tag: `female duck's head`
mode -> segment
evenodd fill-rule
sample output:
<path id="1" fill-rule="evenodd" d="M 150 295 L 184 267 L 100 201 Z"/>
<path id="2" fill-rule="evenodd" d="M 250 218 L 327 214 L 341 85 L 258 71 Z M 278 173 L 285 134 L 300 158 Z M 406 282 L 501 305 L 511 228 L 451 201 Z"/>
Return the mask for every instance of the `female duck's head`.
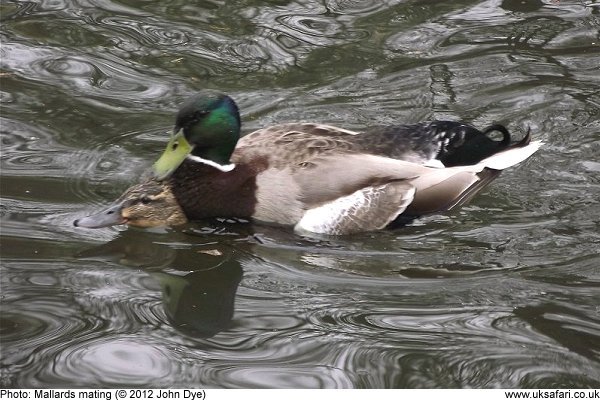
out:
<path id="1" fill-rule="evenodd" d="M 159 180 L 167 177 L 182 163 L 185 158 L 190 157 L 197 161 L 206 163 L 224 171 L 232 170 L 233 166 L 228 162 L 239 138 L 241 125 L 238 107 L 229 96 L 208 91 L 203 91 L 189 98 L 181 107 L 176 117 L 176 123 L 174 129 L 174 135 L 169 142 L 165 150 L 153 167 L 154 174 Z"/>

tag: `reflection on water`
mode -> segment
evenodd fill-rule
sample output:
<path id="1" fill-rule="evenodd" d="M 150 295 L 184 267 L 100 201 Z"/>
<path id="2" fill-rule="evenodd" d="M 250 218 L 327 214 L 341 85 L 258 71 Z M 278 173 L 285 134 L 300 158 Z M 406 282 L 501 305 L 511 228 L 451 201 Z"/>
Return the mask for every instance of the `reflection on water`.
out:
<path id="1" fill-rule="evenodd" d="M 486 1 L 482 2 L 344 1 L 147 2 L 98 0 L 86 1 L 18 1 L 0 4 L 1 198 L 0 209 L 2 245 L 0 331 L 0 386 L 5 387 L 191 386 L 208 387 L 598 387 L 600 383 L 600 334 L 599 299 L 600 141 L 600 4 L 596 1 Z M 161 150 L 178 104 L 200 87 L 226 91 L 240 103 L 245 132 L 274 123 L 302 120 L 324 122 L 355 128 L 436 118 L 461 119 L 480 126 L 503 122 L 513 131 L 531 131 L 547 145 L 523 165 L 506 172 L 468 206 L 449 214 L 429 217 L 397 230 L 326 239 L 297 236 L 289 230 L 232 221 L 206 221 L 176 229 L 75 229 L 71 221 L 114 199 L 146 170 Z"/>
<path id="2" fill-rule="evenodd" d="M 243 274 L 240 261 L 233 256 L 231 248 L 225 254 L 217 248 L 204 247 L 191 252 L 185 252 L 167 248 L 153 246 L 152 241 L 142 240 L 133 231 L 125 231 L 112 241 L 83 251 L 77 256 L 89 259 L 109 260 L 133 268 L 142 268 L 159 283 L 162 290 L 162 299 L 166 316 L 174 327 L 193 336 L 210 337 L 227 328 L 233 316 L 235 295 Z"/>

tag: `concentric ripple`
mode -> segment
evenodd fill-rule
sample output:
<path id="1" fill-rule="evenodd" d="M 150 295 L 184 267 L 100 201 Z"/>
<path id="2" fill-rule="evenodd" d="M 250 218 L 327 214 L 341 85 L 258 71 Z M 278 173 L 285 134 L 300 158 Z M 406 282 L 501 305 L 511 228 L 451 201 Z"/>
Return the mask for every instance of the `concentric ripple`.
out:
<path id="1" fill-rule="evenodd" d="M 156 343 L 149 343 L 136 337 L 116 336 L 111 338 L 100 338 L 94 341 L 87 341 L 70 347 L 67 352 L 57 355 L 56 363 L 63 367 L 59 370 L 54 372 L 65 381 L 74 382 L 84 379 L 97 381 L 104 385 L 113 385 L 125 381 L 134 385 L 150 385 L 157 380 L 163 380 L 168 377 L 177 375 L 176 367 L 173 363 L 171 353 L 168 349 Z"/>

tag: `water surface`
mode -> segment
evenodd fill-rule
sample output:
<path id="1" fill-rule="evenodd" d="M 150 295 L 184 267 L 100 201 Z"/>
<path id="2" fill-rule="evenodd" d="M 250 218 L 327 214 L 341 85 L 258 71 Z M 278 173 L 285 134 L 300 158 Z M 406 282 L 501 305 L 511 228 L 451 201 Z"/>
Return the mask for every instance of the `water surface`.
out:
<path id="1" fill-rule="evenodd" d="M 600 5 L 598 1 L 513 0 L 495 1 L 214 1 L 44 0 L 1 3 L 1 244 L 0 386 L 5 387 L 130 387 L 317 388 L 600 387 Z M 110 202 L 143 173 L 162 150 L 178 104 L 203 87 L 228 92 L 240 104 L 245 132 L 275 123 L 316 120 L 357 130 L 374 125 L 447 118 L 482 126 L 501 122 L 517 133 L 528 129 L 547 144 L 533 158 L 507 171 L 467 206 L 447 214 L 425 218 L 404 229 L 320 240 L 295 236 L 290 230 L 220 220 L 199 222 L 178 228 L 145 230 L 117 228 L 90 230 L 72 227 L 72 221 Z"/>

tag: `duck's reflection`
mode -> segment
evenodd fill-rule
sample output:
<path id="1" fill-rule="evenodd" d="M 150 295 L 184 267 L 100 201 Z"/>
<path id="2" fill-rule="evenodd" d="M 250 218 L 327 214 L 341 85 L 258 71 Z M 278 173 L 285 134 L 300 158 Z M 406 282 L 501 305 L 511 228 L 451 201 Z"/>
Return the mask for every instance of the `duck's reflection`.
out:
<path id="1" fill-rule="evenodd" d="M 195 336 L 210 337 L 229 327 L 234 313 L 234 301 L 236 292 L 242 277 L 242 268 L 236 260 L 228 260 L 211 269 L 195 271 L 182 276 L 164 272 L 151 274 L 158 279 L 162 288 L 165 311 L 173 326 L 186 333 Z"/>
<path id="2" fill-rule="evenodd" d="M 242 278 L 243 272 L 240 262 L 234 255 L 232 248 L 226 244 L 215 243 L 214 238 L 205 244 L 197 240 L 193 243 L 178 242 L 160 243 L 166 236 L 146 231 L 128 230 L 122 232 L 112 241 L 86 250 L 77 254 L 78 257 L 111 260 L 119 264 L 144 270 L 158 282 L 162 289 L 162 298 L 165 312 L 172 326 L 190 336 L 210 337 L 229 327 L 234 313 L 234 302 L 237 289 Z M 186 235 L 182 235 L 182 239 L 191 239 Z"/>

